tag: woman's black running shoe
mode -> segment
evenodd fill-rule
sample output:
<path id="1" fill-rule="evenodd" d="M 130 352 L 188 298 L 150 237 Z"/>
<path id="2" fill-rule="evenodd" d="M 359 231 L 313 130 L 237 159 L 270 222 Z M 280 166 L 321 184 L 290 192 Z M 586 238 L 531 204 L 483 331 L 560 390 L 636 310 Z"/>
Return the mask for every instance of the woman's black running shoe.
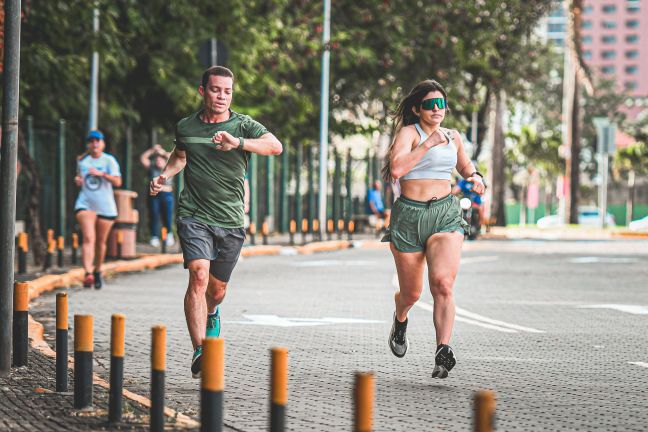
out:
<path id="1" fill-rule="evenodd" d="M 446 378 L 448 374 L 456 364 L 456 360 L 452 349 L 449 345 L 441 344 L 437 348 L 435 359 L 435 365 L 432 376 L 434 378 Z"/>
<path id="2" fill-rule="evenodd" d="M 400 358 L 404 357 L 408 349 L 409 344 L 406 335 L 407 325 L 408 321 L 407 319 L 403 322 L 398 321 L 394 312 L 394 319 L 388 342 L 391 350 L 394 355 Z"/>

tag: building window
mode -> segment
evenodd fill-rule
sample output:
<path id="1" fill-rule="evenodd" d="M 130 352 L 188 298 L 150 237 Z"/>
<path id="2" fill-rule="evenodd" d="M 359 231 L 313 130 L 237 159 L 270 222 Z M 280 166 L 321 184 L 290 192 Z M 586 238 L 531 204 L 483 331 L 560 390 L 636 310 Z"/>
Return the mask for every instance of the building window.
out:
<path id="1" fill-rule="evenodd" d="M 638 72 L 638 68 L 636 65 L 632 65 L 630 66 L 626 66 L 625 68 L 625 72 L 628 74 L 635 74 Z"/>
<path id="2" fill-rule="evenodd" d="M 602 36 L 601 41 L 606 44 L 611 44 L 616 43 L 616 36 L 610 35 Z"/>
<path id="3" fill-rule="evenodd" d="M 582 28 L 585 29 L 591 29 L 592 27 L 592 22 L 589 20 L 584 20 L 582 23 Z"/>
<path id="4" fill-rule="evenodd" d="M 639 5 L 628 5 L 626 8 L 627 12 L 631 14 L 637 13 L 641 10 L 640 9 Z"/>
<path id="5" fill-rule="evenodd" d="M 602 51 L 601 55 L 603 59 L 612 59 L 616 57 L 616 52 L 612 50 L 605 50 L 607 51 Z"/>
<path id="6" fill-rule="evenodd" d="M 629 28 L 637 28 L 639 25 L 639 21 L 637 20 L 627 20 L 626 23 L 626 27 Z"/>
<path id="7" fill-rule="evenodd" d="M 602 23 L 602 27 L 606 29 L 612 29 L 616 28 L 616 22 L 612 21 L 603 20 Z"/>
<path id="8" fill-rule="evenodd" d="M 615 67 L 613 66 L 602 66 L 600 69 L 603 74 L 614 74 L 615 72 Z"/>
<path id="9" fill-rule="evenodd" d="M 589 50 L 585 50 L 582 55 L 585 60 L 591 60 L 592 58 L 592 52 Z"/>
<path id="10" fill-rule="evenodd" d="M 559 32 L 561 33 L 565 32 L 565 24 L 563 23 L 549 23 L 548 26 L 548 32 L 553 33 Z"/>
<path id="11" fill-rule="evenodd" d="M 637 50 L 629 50 L 625 52 L 625 57 L 629 59 L 633 59 L 637 58 L 639 54 Z"/>
<path id="12" fill-rule="evenodd" d="M 610 4 L 602 6 L 602 9 L 604 13 L 614 13 L 616 10 L 616 5 Z"/>
<path id="13" fill-rule="evenodd" d="M 592 36 L 590 35 L 585 35 L 587 36 L 583 36 L 582 41 L 583 43 L 588 44 L 592 42 Z"/>
<path id="14" fill-rule="evenodd" d="M 637 89 L 638 85 L 636 81 L 626 81 L 624 84 L 625 89 L 628 90 L 633 90 Z"/>
<path id="15" fill-rule="evenodd" d="M 637 35 L 627 35 L 625 39 L 627 43 L 631 43 L 633 44 L 638 42 L 639 38 L 639 36 Z"/>
<path id="16" fill-rule="evenodd" d="M 587 6 L 585 6 L 583 10 L 586 14 L 593 12 L 593 6 L 589 5 Z"/>

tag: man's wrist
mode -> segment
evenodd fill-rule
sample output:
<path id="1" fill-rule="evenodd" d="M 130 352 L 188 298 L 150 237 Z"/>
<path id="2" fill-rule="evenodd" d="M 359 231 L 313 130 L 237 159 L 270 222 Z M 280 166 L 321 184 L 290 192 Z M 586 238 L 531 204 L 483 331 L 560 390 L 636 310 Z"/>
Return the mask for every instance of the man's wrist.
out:
<path id="1" fill-rule="evenodd" d="M 243 151 L 244 149 L 244 139 L 243 137 L 239 137 L 239 144 L 237 148 L 238 150 Z"/>

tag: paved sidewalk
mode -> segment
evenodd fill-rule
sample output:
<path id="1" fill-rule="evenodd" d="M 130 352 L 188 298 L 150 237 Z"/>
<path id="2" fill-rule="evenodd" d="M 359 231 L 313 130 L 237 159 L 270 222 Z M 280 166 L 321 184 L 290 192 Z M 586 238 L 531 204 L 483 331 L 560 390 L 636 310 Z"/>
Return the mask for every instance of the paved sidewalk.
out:
<path id="1" fill-rule="evenodd" d="M 5 378 L 0 378 L 0 430 L 21 431 L 84 431 L 105 430 L 109 428 L 107 421 L 108 391 L 96 384 L 93 389 L 94 408 L 87 410 L 74 410 L 73 405 L 73 372 L 69 373 L 69 393 L 56 393 L 55 367 L 54 359 L 43 354 L 37 350 L 31 348 L 28 367 L 12 368 L 10 375 Z M 110 430 L 126 430 L 139 431 L 148 430 L 148 410 L 136 403 L 125 400 L 124 407 L 124 422 L 117 425 L 110 425 Z"/>

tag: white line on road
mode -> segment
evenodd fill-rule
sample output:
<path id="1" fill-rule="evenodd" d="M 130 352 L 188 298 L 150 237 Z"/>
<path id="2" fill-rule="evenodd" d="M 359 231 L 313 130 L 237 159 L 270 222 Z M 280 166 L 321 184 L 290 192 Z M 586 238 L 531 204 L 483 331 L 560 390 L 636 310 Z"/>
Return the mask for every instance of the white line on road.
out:
<path id="1" fill-rule="evenodd" d="M 570 263 L 582 264 L 605 263 L 632 263 L 640 261 L 636 258 L 628 257 L 604 257 L 586 256 L 584 257 L 578 257 L 569 259 Z"/>
<path id="2" fill-rule="evenodd" d="M 643 367 L 648 368 L 648 363 L 646 362 L 628 362 L 629 364 Z"/>
<path id="3" fill-rule="evenodd" d="M 469 264 L 487 262 L 493 262 L 498 260 L 500 258 L 497 256 L 478 256 L 474 257 L 469 257 L 461 258 L 461 264 Z"/>
<path id="4" fill-rule="evenodd" d="M 479 326 L 485 328 L 502 332 L 509 333 L 517 333 L 517 331 L 512 329 L 498 326 L 474 320 L 460 316 L 456 316 L 455 319 L 456 321 Z M 418 302 L 414 304 L 419 307 L 428 311 L 433 312 L 434 310 L 433 306 L 427 303 L 422 302 Z"/>
<path id="5" fill-rule="evenodd" d="M 243 317 L 249 321 L 233 321 L 229 323 L 231 324 L 257 325 L 283 327 L 312 326 L 330 325 L 337 324 L 369 324 L 382 323 L 383 321 L 349 318 L 343 318 L 325 317 L 320 319 L 318 318 L 304 318 L 282 317 L 276 315 L 258 314 L 244 314 Z"/>
<path id="6" fill-rule="evenodd" d="M 509 323 L 502 321 L 493 319 L 471 312 L 459 307 L 456 307 L 456 313 L 467 318 L 471 318 L 477 320 L 491 324 L 516 330 L 518 330 L 533 333 L 544 333 L 544 331 L 532 328 Z"/>
<path id="7" fill-rule="evenodd" d="M 631 314 L 640 315 L 648 315 L 648 307 L 639 305 L 612 304 L 596 304 L 594 305 L 586 305 L 580 306 L 580 308 L 595 309 L 610 309 L 619 311 Z"/>
<path id="8" fill-rule="evenodd" d="M 370 266 L 376 263 L 372 261 L 366 261 L 358 260 L 354 261 L 344 260 L 313 260 L 311 261 L 300 261 L 292 262 L 291 265 L 298 267 L 316 267 L 339 266 Z"/>

